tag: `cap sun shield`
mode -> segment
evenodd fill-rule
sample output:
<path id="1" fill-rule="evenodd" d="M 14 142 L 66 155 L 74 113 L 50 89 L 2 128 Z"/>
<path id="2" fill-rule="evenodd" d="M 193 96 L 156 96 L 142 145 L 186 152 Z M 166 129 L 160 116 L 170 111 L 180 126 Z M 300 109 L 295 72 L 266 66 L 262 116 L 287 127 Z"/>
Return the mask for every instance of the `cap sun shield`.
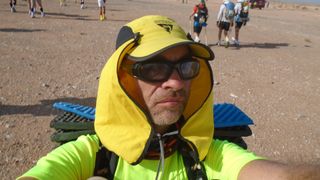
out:
<path id="1" fill-rule="evenodd" d="M 133 50 L 129 53 L 130 59 L 137 61 L 143 61 L 161 53 L 162 52 L 172 47 L 185 44 L 190 46 L 194 56 L 199 57 L 203 59 L 210 60 L 214 59 L 214 54 L 210 48 L 202 44 L 194 42 L 188 39 L 186 34 L 184 31 L 176 22 L 169 18 L 161 16 L 147 16 L 132 22 L 129 23 L 121 29 L 118 38 L 122 39 L 117 41 L 117 48 L 122 44 L 119 42 L 124 42 L 128 39 L 135 37 L 137 40 L 137 44 Z"/>

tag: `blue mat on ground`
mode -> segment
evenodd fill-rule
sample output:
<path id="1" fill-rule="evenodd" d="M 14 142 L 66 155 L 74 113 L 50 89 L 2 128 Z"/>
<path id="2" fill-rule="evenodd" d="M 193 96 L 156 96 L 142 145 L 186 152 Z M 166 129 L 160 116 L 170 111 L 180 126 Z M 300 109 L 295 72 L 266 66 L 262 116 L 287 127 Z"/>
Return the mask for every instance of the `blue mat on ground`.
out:
<path id="1" fill-rule="evenodd" d="M 86 119 L 94 120 L 95 114 L 95 108 L 87 106 L 86 106 L 75 104 L 63 102 L 56 102 L 58 103 L 54 103 L 53 106 L 54 108 L 69 112 L 71 112 L 83 117 L 88 118 Z"/>
<path id="2" fill-rule="evenodd" d="M 245 113 L 236 106 L 233 104 L 226 103 L 223 103 L 219 104 L 214 104 L 213 110 L 214 112 L 214 118 L 215 128 L 221 128 L 239 126 L 252 125 L 253 123 L 252 119 L 248 117 Z M 95 108 L 92 107 L 75 104 L 63 102 L 58 102 L 53 104 L 54 108 L 69 112 L 71 112 L 91 120 L 94 120 L 95 112 Z"/>
<path id="3" fill-rule="evenodd" d="M 236 106 L 233 104 L 223 103 L 221 104 L 215 104 L 213 110 L 214 108 L 214 120 L 215 128 L 220 128 L 237 126 L 252 125 L 254 124 L 251 118 L 250 118 L 241 110 Z"/>

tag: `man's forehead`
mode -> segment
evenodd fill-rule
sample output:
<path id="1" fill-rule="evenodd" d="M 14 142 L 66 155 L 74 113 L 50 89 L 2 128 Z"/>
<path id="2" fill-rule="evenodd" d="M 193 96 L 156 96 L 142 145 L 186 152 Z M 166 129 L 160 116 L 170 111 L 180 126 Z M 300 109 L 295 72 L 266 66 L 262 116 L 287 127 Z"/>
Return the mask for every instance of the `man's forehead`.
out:
<path id="1" fill-rule="evenodd" d="M 182 45 L 174 47 L 168 49 L 163 52 L 156 55 L 145 60 L 143 61 L 164 60 L 179 60 L 185 58 L 189 58 L 194 56 L 189 46 L 187 45 Z M 127 64 L 133 64 L 137 61 L 132 60 L 127 56 L 131 56 L 129 54 L 123 59 L 122 63 Z"/>
<path id="2" fill-rule="evenodd" d="M 172 48 L 171 48 L 158 55 L 158 56 L 163 57 L 179 57 L 177 58 L 184 57 L 190 57 L 192 56 L 191 51 L 188 45 L 183 45 L 179 46 L 176 47 Z"/>

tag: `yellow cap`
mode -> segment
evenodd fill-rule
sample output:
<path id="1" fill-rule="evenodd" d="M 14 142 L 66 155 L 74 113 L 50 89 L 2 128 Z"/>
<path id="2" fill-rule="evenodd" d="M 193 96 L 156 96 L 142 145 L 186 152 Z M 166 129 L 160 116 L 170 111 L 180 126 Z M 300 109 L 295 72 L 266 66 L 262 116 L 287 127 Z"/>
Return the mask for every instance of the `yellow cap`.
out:
<path id="1" fill-rule="evenodd" d="M 161 53 L 166 50 L 173 47 L 181 45 L 189 45 L 193 55 L 200 58 L 207 60 L 213 60 L 215 56 L 212 50 L 207 46 L 203 44 L 194 42 L 191 38 L 189 38 L 182 28 L 173 20 L 167 17 L 158 15 L 148 15 L 135 20 L 129 23 L 121 29 L 118 35 L 116 46 L 117 48 L 130 39 L 134 38 L 136 42 L 135 47 L 129 52 L 130 59 L 138 61 L 143 61 Z"/>

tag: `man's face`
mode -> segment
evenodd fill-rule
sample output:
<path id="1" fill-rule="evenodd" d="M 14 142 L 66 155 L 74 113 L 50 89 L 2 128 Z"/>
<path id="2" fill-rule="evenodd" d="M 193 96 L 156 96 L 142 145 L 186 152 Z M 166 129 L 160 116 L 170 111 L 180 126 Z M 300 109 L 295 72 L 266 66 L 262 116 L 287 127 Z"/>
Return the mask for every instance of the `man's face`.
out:
<path id="1" fill-rule="evenodd" d="M 175 69 L 167 81 L 154 83 L 146 82 L 141 80 L 137 80 L 138 86 L 140 88 L 143 98 L 148 109 L 154 121 L 155 125 L 160 126 L 165 126 L 173 124 L 178 121 L 184 110 L 189 96 L 191 80 L 182 80 L 178 73 Z M 166 51 L 161 54 L 164 60 L 174 62 L 181 60 L 181 58 L 186 57 L 189 53 L 189 49 L 185 46 L 180 46 L 173 48 Z"/>

